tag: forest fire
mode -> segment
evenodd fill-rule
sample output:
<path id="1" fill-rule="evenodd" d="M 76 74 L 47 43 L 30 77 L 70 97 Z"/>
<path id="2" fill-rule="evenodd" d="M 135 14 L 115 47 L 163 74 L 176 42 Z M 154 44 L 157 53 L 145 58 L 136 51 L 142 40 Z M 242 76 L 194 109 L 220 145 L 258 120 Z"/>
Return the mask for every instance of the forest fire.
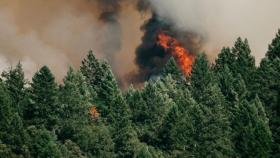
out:
<path id="1" fill-rule="evenodd" d="M 186 74 L 187 76 L 191 75 L 192 67 L 193 62 L 195 58 L 195 56 L 188 51 L 188 50 L 184 48 L 180 42 L 176 39 L 162 32 L 160 32 L 157 37 L 157 43 L 173 56 L 177 62 L 177 63 L 185 76 Z"/>

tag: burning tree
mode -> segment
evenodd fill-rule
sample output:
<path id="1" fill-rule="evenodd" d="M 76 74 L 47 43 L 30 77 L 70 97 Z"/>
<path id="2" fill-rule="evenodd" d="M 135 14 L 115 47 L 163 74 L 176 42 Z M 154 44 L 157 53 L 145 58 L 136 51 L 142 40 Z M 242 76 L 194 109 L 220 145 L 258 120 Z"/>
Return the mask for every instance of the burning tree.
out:
<path id="1" fill-rule="evenodd" d="M 195 56 L 188 51 L 188 50 L 184 48 L 180 42 L 176 39 L 162 32 L 160 32 L 157 37 L 157 43 L 172 55 L 175 59 L 177 63 L 182 71 L 184 75 L 190 75 L 192 70 L 192 65 L 195 58 Z"/>

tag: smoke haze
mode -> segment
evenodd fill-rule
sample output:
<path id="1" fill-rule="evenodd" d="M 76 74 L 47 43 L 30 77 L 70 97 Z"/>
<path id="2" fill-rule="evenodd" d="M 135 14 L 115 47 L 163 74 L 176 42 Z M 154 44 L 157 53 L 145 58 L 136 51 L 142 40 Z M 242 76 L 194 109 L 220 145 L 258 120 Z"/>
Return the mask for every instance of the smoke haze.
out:
<path id="1" fill-rule="evenodd" d="M 278 16 L 280 12 L 279 8 L 280 4 L 280 0 L 212 0 L 211 2 L 206 0 L 47 0 L 0 0 L 0 71 L 14 64 L 20 60 L 23 64 L 26 73 L 28 78 L 43 65 L 48 65 L 60 81 L 65 74 L 69 65 L 72 65 L 77 68 L 89 49 L 92 49 L 99 58 L 106 58 L 111 64 L 116 75 L 124 86 L 128 83 L 126 76 L 133 71 L 150 71 L 150 64 L 142 64 L 146 62 L 140 58 L 146 54 L 139 53 L 139 49 L 146 44 L 145 37 L 141 40 L 144 33 L 149 30 L 143 29 L 153 13 L 172 26 L 171 30 L 182 36 L 177 36 L 182 42 L 186 42 L 186 44 L 191 51 L 206 51 L 209 57 L 213 59 L 223 46 L 232 46 L 237 37 L 247 37 L 258 63 L 267 50 L 267 46 L 271 41 L 280 25 L 280 21 Z M 191 36 L 194 34 L 200 36 Z"/>
<path id="2" fill-rule="evenodd" d="M 175 24 L 178 29 L 196 32 L 203 36 L 205 41 L 204 49 L 211 58 L 215 57 L 223 46 L 232 46 L 237 37 L 248 38 L 253 54 L 256 58 L 257 63 L 263 57 L 268 47 L 268 45 L 275 36 L 277 30 L 280 26 L 280 21 L 278 15 L 280 15 L 280 9 L 279 11 L 280 1 L 278 0 L 214 0 L 210 1 L 204 0 L 174 0 L 170 1 L 154 0 L 150 0 L 157 13 L 161 16 L 170 20 Z"/>

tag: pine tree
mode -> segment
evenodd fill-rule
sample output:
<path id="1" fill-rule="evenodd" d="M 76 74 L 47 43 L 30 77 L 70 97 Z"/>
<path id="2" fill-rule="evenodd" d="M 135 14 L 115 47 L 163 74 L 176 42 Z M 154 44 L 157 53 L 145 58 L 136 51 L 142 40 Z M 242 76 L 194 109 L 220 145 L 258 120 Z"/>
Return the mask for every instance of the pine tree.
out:
<path id="1" fill-rule="evenodd" d="M 58 158 L 62 157 L 62 154 L 60 150 L 59 151 L 59 146 L 56 141 L 55 135 L 51 132 L 47 130 L 44 128 L 36 128 L 35 126 L 31 126 L 27 128 L 29 140 L 28 138 L 28 147 L 30 150 L 30 157 L 40 158 L 43 157 L 47 157 Z"/>
<path id="2" fill-rule="evenodd" d="M 87 157 L 94 158 L 100 158 L 98 157 L 107 158 L 111 158 L 115 157 L 114 148 L 114 144 L 112 140 L 110 132 L 107 127 L 101 124 L 100 125 L 96 125 L 86 126 L 79 130 L 75 135 L 73 139 L 74 139 L 76 143 L 80 146 L 81 150 L 86 153 Z"/>
<path id="3" fill-rule="evenodd" d="M 22 115 L 23 107 L 22 107 L 24 96 L 25 98 L 25 89 L 26 81 L 24 77 L 24 74 L 21 63 L 18 63 L 15 68 L 12 68 L 12 67 L 6 72 L 5 70 L 2 74 L 3 79 L 4 77 L 4 82 L 11 97 L 13 102 L 13 106 L 15 107 L 16 112 L 17 112 Z"/>
<path id="4" fill-rule="evenodd" d="M 238 99 L 238 95 L 235 88 L 234 84 L 236 81 L 236 80 L 233 76 L 232 72 L 231 71 L 228 67 L 226 63 L 219 71 L 214 74 L 217 74 L 218 82 L 219 86 L 221 90 L 221 91 L 225 97 L 226 101 L 226 103 L 228 106 L 228 108 L 232 108 L 234 106 Z"/>
<path id="5" fill-rule="evenodd" d="M 264 105 L 267 113 L 270 120 L 270 127 L 272 132 L 274 143 L 273 142 L 272 156 L 275 157 L 279 157 L 280 155 L 280 131 L 278 127 L 280 126 L 280 112 L 279 108 L 280 104 L 280 80 L 279 82 L 280 73 L 279 75 L 280 69 L 280 62 L 279 51 L 280 47 L 279 42 L 280 37 L 279 39 L 280 30 L 269 46 L 269 49 L 267 53 L 265 58 L 261 61 L 260 66 L 257 71 L 257 75 L 255 76 L 253 86 L 254 84 L 253 91 L 253 92 L 257 94 Z"/>
<path id="6" fill-rule="evenodd" d="M 59 103 L 62 107 L 61 106 L 62 110 L 60 114 L 60 118 L 64 121 L 61 122 L 60 129 L 59 139 L 70 139 L 77 130 L 83 126 L 87 125 L 89 122 L 89 111 L 93 104 L 91 104 L 92 99 L 91 96 L 93 96 L 91 88 L 88 86 L 83 75 L 78 71 L 79 72 L 73 72 L 75 71 L 71 68 L 70 68 L 66 76 L 63 81 L 64 81 L 64 85 L 61 86 L 59 92 Z"/>
<path id="7" fill-rule="evenodd" d="M 53 75 L 47 66 L 43 66 L 34 76 L 32 79 L 32 81 L 30 89 L 30 104 L 26 108 L 25 115 L 28 120 L 29 123 L 32 124 L 41 126 L 42 125 L 46 127 L 48 129 L 52 129 L 58 123 L 59 115 L 61 108 L 57 103 L 57 84 L 55 83 L 55 79 Z"/>
<path id="8" fill-rule="evenodd" d="M 235 66 L 232 70 L 233 71 L 235 75 L 240 74 L 242 74 L 241 75 L 249 89 L 251 88 L 249 83 L 251 83 L 252 76 L 254 73 L 256 69 L 255 64 L 255 60 L 253 56 L 251 55 L 251 51 L 248 42 L 248 41 L 246 38 L 244 41 L 240 38 L 238 38 L 233 48 L 232 49 L 232 53 L 234 53 L 236 55 Z"/>
<path id="9" fill-rule="evenodd" d="M 120 95 L 120 90 L 118 89 L 117 82 L 112 72 L 111 68 L 106 61 L 98 61 L 95 57 L 91 50 L 86 59 L 84 59 L 82 63 L 81 70 L 82 74 L 84 75 L 91 86 L 96 93 L 97 95 L 97 107 L 101 112 L 102 116 L 106 118 L 109 113 L 110 113 L 111 107 L 109 106 L 113 106 L 112 100 L 115 96 Z"/>
<path id="10" fill-rule="evenodd" d="M 227 65 L 230 70 L 233 70 L 235 68 L 234 65 L 236 58 L 236 54 L 232 53 L 231 49 L 227 47 L 224 47 L 218 55 L 217 59 L 215 61 L 215 66 L 214 68 L 216 72 L 220 71 L 220 70 L 224 69 L 225 65 Z"/>
<path id="11" fill-rule="evenodd" d="M 213 82 L 214 78 L 210 69 L 209 63 L 207 59 L 205 54 L 199 54 L 196 58 L 196 59 L 193 65 L 192 72 L 191 81 L 192 93 L 195 100 L 199 100 L 205 88 L 208 85 L 212 82 Z"/>
<path id="12" fill-rule="evenodd" d="M 147 109 L 147 105 L 142 96 L 142 92 L 140 90 L 133 88 L 135 87 L 130 87 L 126 93 L 125 95 L 125 99 L 131 111 L 131 119 L 133 124 L 138 125 L 142 122 L 143 118 L 147 118 L 148 116 L 147 112 L 146 114 Z"/>
<path id="13" fill-rule="evenodd" d="M 159 146 L 165 150 L 171 151 L 172 152 L 174 157 L 183 156 L 191 156 L 192 154 L 191 150 L 192 150 L 194 142 L 194 137 L 193 137 L 195 130 L 195 125 L 193 124 L 192 111 L 193 107 L 197 105 L 195 101 L 191 98 L 190 93 L 191 92 L 186 91 L 180 101 L 172 107 L 166 116 L 162 127 L 160 130 L 160 135 L 161 145 Z"/>
<path id="14" fill-rule="evenodd" d="M 82 64 L 80 68 L 82 73 L 86 78 L 95 91 L 100 92 L 98 91 L 98 87 L 99 85 L 101 80 L 100 80 L 102 76 L 101 72 L 100 68 L 101 70 L 100 64 L 98 60 L 93 53 L 92 50 L 90 50 L 87 56 L 82 62 Z"/>
<path id="15" fill-rule="evenodd" d="M 172 58 L 174 57 L 170 58 L 164 67 L 162 71 L 162 73 L 165 77 L 166 76 L 169 74 L 177 78 L 182 78 L 183 74 L 182 73 L 177 65 L 177 64 L 174 58 Z"/>
<path id="16" fill-rule="evenodd" d="M 215 72 L 218 72 L 222 70 L 226 66 L 229 68 L 232 73 L 233 76 L 237 76 L 239 74 L 241 75 L 249 89 L 251 89 L 250 84 L 248 84 L 252 82 L 252 77 L 254 74 L 256 70 L 254 57 L 251 54 L 251 50 L 247 39 L 243 40 L 239 37 L 236 41 L 233 48 L 231 49 L 227 48 L 223 48 L 218 56 L 216 60 L 216 64 L 214 68 Z"/>
<path id="17" fill-rule="evenodd" d="M 235 145 L 235 150 L 239 157 L 269 157 L 271 146 L 272 139 L 270 130 L 268 124 L 267 119 L 264 115 L 262 106 L 258 99 L 254 101 L 256 102 L 250 103 L 246 100 L 241 100 L 239 103 L 238 108 L 235 114 L 235 117 L 233 123 L 233 128 L 235 132 L 234 136 L 233 141 Z"/>
<path id="18" fill-rule="evenodd" d="M 87 84 L 83 75 L 78 71 L 79 72 L 74 72 L 74 71 L 71 67 L 68 72 L 66 77 L 63 79 L 64 84 L 60 89 L 60 101 L 63 105 L 64 103 L 63 109 L 64 109 L 62 114 L 64 115 L 63 118 L 77 118 L 87 116 L 89 108 L 92 106 L 90 102 L 92 102 L 91 95 L 92 90 L 90 88 Z"/>
<path id="19" fill-rule="evenodd" d="M 272 40 L 272 42 L 269 46 L 268 51 L 266 55 L 267 58 L 272 61 L 273 60 L 277 58 L 280 58 L 280 30 L 279 28 L 277 35 L 276 33 L 276 37 Z"/>
<path id="20" fill-rule="evenodd" d="M 94 56 L 92 52 L 89 52 L 88 57 L 82 62 L 81 71 L 86 77 L 89 82 L 93 88 L 97 93 L 98 103 L 97 108 L 100 109 L 102 115 L 112 127 L 113 140 L 115 144 L 115 150 L 118 157 L 131 157 L 134 155 L 136 142 L 137 137 L 135 132 L 132 128 L 130 120 L 131 114 L 129 108 L 124 99 L 119 88 L 118 87 L 117 82 L 108 63 L 104 61 L 98 61 Z"/>
<path id="21" fill-rule="evenodd" d="M 141 122 L 137 123 L 141 129 L 138 134 L 141 141 L 145 142 L 150 145 L 154 145 L 157 144 L 159 132 L 158 130 L 159 128 L 162 124 L 164 120 L 164 118 L 170 109 L 174 104 L 174 103 L 170 97 L 168 96 L 166 87 L 164 86 L 163 82 L 159 81 L 155 82 L 151 81 L 147 83 L 146 84 L 144 89 L 142 93 L 142 97 L 146 104 L 142 107 L 143 111 L 142 112 L 147 116 L 143 118 L 142 117 Z"/>
<path id="22" fill-rule="evenodd" d="M 225 102 L 224 97 L 221 92 L 217 84 L 213 83 L 207 86 L 201 95 L 202 95 L 198 102 L 200 104 L 201 112 L 198 116 L 198 120 L 201 120 L 196 124 L 196 128 L 197 142 L 196 151 L 195 153 L 196 157 L 231 157 L 233 153 L 233 149 L 231 141 L 231 137 L 230 133 L 231 131 L 228 113 L 225 107 Z"/>
<path id="23" fill-rule="evenodd" d="M 0 130 L 3 131 L 7 130 L 8 126 L 9 127 L 11 119 L 13 115 L 13 111 L 14 112 L 11 105 L 12 105 L 12 100 L 9 95 L 8 92 L 7 88 L 2 84 L 4 83 L 0 83 L 0 104 L 1 108 L 0 113 Z"/>
<path id="24" fill-rule="evenodd" d="M 204 54 L 198 56 L 193 66 L 193 69 L 191 79 L 192 94 L 199 105 L 198 113 L 194 115 L 197 121 L 199 120 L 195 127 L 196 129 L 196 146 L 193 150 L 195 157 L 231 157 L 233 153 L 233 148 L 232 148 L 230 132 L 231 131 L 229 118 L 227 115 L 229 112 L 226 106 L 225 99 L 222 92 L 218 85 L 217 75 L 214 78 L 214 75 Z"/>

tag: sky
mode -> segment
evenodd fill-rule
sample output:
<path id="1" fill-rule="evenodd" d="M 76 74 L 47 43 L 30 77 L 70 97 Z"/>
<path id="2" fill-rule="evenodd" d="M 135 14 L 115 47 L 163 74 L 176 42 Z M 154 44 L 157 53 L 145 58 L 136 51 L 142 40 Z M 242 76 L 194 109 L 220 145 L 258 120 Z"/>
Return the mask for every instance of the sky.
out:
<path id="1" fill-rule="evenodd" d="M 93 0 L 0 0 L 0 71 L 4 70 L 20 61 L 22 62 L 27 78 L 31 78 L 34 73 L 43 65 L 48 65 L 56 76 L 57 80 L 61 80 L 66 73 L 70 65 L 78 68 L 82 60 L 90 49 L 94 51 L 98 58 L 104 58 L 109 60 L 117 77 L 121 79 L 128 73 L 138 68 L 134 63 L 135 53 L 136 47 L 140 44 L 143 34 L 140 29 L 146 20 L 150 17 L 150 13 L 139 12 L 130 4 L 124 3 L 118 15 L 117 23 L 107 23 L 101 22 L 98 15 L 101 11 L 100 6 Z M 170 0 L 149 0 L 151 4 L 151 8 L 160 16 L 173 23 L 176 29 L 195 32 L 201 35 L 204 40 L 203 51 L 213 60 L 223 46 L 227 46 L 232 47 L 237 37 L 247 38 L 252 49 L 252 53 L 256 58 L 257 64 L 264 56 L 269 44 L 274 37 L 280 25 L 279 14 L 280 16 L 280 0 Z"/>

